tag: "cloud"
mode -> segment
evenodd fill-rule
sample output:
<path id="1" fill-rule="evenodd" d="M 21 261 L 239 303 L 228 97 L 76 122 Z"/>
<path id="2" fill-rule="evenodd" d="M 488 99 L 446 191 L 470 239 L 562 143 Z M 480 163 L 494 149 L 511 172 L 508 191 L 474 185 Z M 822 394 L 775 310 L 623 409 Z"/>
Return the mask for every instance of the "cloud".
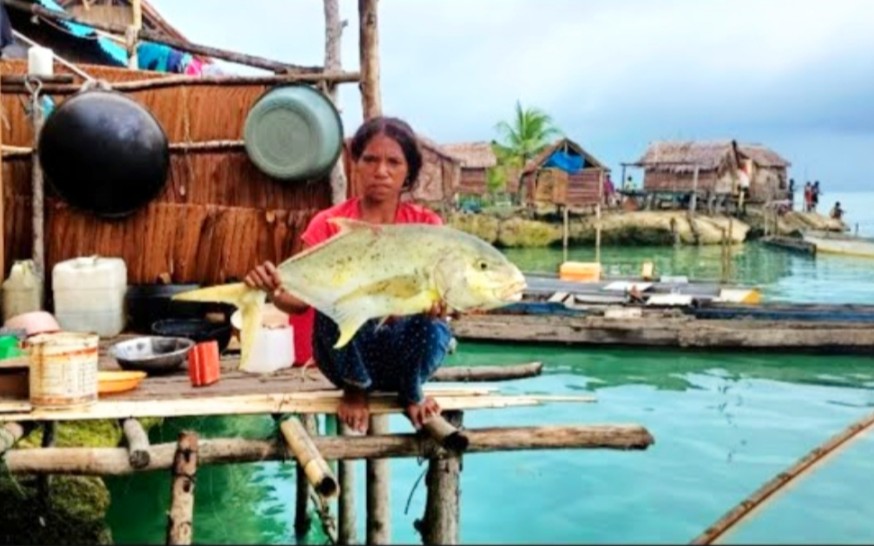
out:
<path id="1" fill-rule="evenodd" d="M 861 177 L 843 166 L 848 162 L 861 162 L 860 154 L 874 132 L 874 51 L 874 3 L 867 0 L 658 0 L 381 0 L 379 6 L 382 99 L 385 112 L 407 118 L 418 130 L 439 141 L 493 138 L 495 123 L 510 116 L 516 100 L 547 110 L 567 134 L 611 165 L 639 156 L 650 140 L 668 138 L 736 138 L 763 141 L 786 156 L 809 158 L 815 143 L 831 153 L 817 154 L 818 168 L 830 172 L 845 185 L 861 185 Z M 262 0 L 222 3 L 220 12 L 213 0 L 153 0 L 159 9 L 192 40 L 293 62 L 318 65 L 323 57 L 323 17 L 321 1 Z M 341 16 L 351 21 L 343 36 L 343 65 L 352 71 L 358 67 L 357 1 L 341 0 Z M 346 131 L 353 131 L 362 117 L 357 86 L 345 85 L 340 94 Z"/>

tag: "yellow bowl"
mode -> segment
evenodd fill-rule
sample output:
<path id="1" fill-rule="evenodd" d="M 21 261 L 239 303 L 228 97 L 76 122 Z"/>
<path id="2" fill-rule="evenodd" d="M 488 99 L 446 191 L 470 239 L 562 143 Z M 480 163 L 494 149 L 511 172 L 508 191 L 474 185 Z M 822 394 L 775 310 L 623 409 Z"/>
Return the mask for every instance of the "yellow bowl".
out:
<path id="1" fill-rule="evenodd" d="M 102 371 L 98 373 L 98 394 L 107 394 L 124 392 L 132 390 L 138 387 L 141 382 L 147 375 L 144 371 Z"/>

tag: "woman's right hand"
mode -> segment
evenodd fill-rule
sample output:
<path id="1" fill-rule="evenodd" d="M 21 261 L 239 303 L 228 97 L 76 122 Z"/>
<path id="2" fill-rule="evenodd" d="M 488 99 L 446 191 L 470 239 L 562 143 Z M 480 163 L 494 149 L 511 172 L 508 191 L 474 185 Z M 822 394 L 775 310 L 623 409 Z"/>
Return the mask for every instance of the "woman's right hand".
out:
<path id="1" fill-rule="evenodd" d="M 247 274 L 244 280 L 245 284 L 251 288 L 261 289 L 272 295 L 276 295 L 281 288 L 281 279 L 278 271 L 274 264 L 270 261 L 266 261 L 262 264 L 257 266 Z"/>

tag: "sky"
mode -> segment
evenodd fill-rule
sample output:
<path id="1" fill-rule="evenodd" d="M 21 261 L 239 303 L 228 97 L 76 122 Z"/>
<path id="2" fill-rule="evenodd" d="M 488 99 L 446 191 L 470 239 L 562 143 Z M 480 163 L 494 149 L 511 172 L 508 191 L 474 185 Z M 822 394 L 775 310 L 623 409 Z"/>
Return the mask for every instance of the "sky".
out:
<path id="1" fill-rule="evenodd" d="M 874 31 L 874 2 L 865 0 L 477 0 L 379 0 L 379 44 L 383 113 L 404 118 L 421 134 L 440 143 L 497 139 L 495 124 L 512 118 L 516 102 L 546 111 L 561 131 L 619 174 L 620 164 L 638 159 L 652 140 L 731 140 L 768 145 L 791 162 L 790 174 L 796 181 L 819 180 L 825 191 L 874 190 L 867 162 L 874 154 Z M 151 0 L 152 4 L 191 41 L 297 64 L 320 65 L 324 58 L 324 17 L 322 0 Z M 342 38 L 342 63 L 345 70 L 358 70 L 357 0 L 340 0 L 341 17 L 349 21 Z M 360 95 L 355 83 L 341 86 L 340 105 L 345 131 L 351 135 L 362 121 Z M 228 64 L 222 66 L 229 72 L 256 73 L 260 71 Z"/>

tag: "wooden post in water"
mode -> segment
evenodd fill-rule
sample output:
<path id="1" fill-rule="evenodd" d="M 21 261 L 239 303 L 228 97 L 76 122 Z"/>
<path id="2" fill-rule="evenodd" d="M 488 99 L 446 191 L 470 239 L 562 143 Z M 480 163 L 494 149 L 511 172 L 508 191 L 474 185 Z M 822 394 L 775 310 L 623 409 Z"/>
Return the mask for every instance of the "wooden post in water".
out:
<path id="1" fill-rule="evenodd" d="M 595 262 L 600 263 L 601 232 L 601 205 L 603 198 L 603 178 L 604 170 L 599 170 L 598 187 L 598 201 L 596 207 L 596 247 Z"/>
<path id="2" fill-rule="evenodd" d="M 347 21 L 340 21 L 339 8 L 339 0 L 324 0 L 325 28 L 325 71 L 341 71 L 341 45 L 342 31 Z M 341 153 L 330 174 L 332 194 L 332 203 L 339 204 L 347 199 L 348 187 L 343 165 L 343 158 Z M 325 82 L 325 93 L 337 107 L 338 100 L 336 83 Z"/>
<path id="3" fill-rule="evenodd" d="M 566 262 L 568 261 L 568 250 L 569 228 L 569 218 L 568 207 L 566 203 L 563 207 L 563 261 Z"/>
<path id="4" fill-rule="evenodd" d="M 189 431 L 182 431 L 179 435 L 173 466 L 173 476 L 171 492 L 171 505 L 168 515 L 167 534 L 166 541 L 167 545 L 187 545 L 192 543 L 193 535 L 193 521 L 195 476 L 197 467 L 198 439 L 196 433 Z"/>
<path id="5" fill-rule="evenodd" d="M 380 69 L 378 44 L 378 0 L 358 0 L 359 20 L 359 45 L 361 80 L 360 85 L 364 119 L 367 120 L 382 114 L 380 87 Z"/>
<path id="6" fill-rule="evenodd" d="M 424 544 L 458 544 L 459 540 L 460 489 L 459 482 L 461 467 L 461 454 L 448 449 L 443 456 L 430 459 L 426 478 L 427 492 L 427 498 L 424 518 L 418 525 Z M 446 419 L 456 427 L 461 426 L 463 415 L 462 411 L 446 412 Z"/>
<path id="7" fill-rule="evenodd" d="M 693 192 L 690 201 L 690 211 L 693 215 L 696 211 L 697 203 L 697 197 L 699 178 L 699 166 L 696 164 L 694 168 L 693 177 Z"/>
<path id="8" fill-rule="evenodd" d="M 38 498 L 43 507 L 47 509 L 49 500 L 49 491 L 51 483 L 51 476 L 47 475 L 39 475 L 37 481 Z M 54 447 L 57 428 L 57 421 L 47 421 L 42 424 L 43 428 L 43 435 L 41 441 L 41 448 Z"/>
<path id="9" fill-rule="evenodd" d="M 368 459 L 366 463 L 366 478 L 367 496 L 366 500 L 367 520 L 367 544 L 389 544 L 391 535 L 390 516 L 389 460 L 385 459 Z M 389 433 L 389 415 L 371 415 L 369 429 L 369 435 L 385 435 Z"/>
<path id="10" fill-rule="evenodd" d="M 309 529 L 311 524 L 311 520 L 309 512 L 309 506 L 310 484 L 302 465 L 297 462 L 296 469 L 296 498 L 294 528 L 297 536 L 304 536 Z M 315 434 L 317 431 L 315 416 L 310 414 L 306 414 L 299 416 L 305 430 L 310 434 Z"/>
<path id="11" fill-rule="evenodd" d="M 356 520 L 355 485 L 355 463 L 351 461 L 339 461 L 339 468 L 340 495 L 338 503 L 338 515 L 339 519 L 338 538 L 339 544 L 354 544 L 358 543 Z M 341 436 L 349 436 L 352 432 L 347 425 L 341 423 L 339 429 Z"/>

